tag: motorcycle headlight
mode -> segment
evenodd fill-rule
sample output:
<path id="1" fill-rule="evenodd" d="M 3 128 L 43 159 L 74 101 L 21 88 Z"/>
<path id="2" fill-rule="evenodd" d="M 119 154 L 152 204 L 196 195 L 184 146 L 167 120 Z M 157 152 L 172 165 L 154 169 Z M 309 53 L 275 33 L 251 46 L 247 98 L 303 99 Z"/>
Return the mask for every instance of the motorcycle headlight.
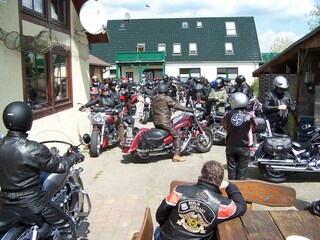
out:
<path id="1" fill-rule="evenodd" d="M 93 121 L 101 124 L 105 122 L 106 121 L 106 117 L 105 114 L 99 113 L 95 114 L 93 117 Z"/>
<path id="2" fill-rule="evenodd" d="M 152 103 L 151 102 L 151 99 L 148 97 L 145 98 L 145 103 L 148 104 Z"/>

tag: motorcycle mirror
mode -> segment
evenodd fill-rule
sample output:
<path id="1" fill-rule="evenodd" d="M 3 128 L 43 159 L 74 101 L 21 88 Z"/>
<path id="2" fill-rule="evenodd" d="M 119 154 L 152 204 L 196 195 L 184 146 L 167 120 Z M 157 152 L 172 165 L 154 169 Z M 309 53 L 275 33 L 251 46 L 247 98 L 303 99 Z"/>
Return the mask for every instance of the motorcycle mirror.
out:
<path id="1" fill-rule="evenodd" d="M 91 142 L 91 138 L 89 134 L 87 134 L 87 133 L 83 135 L 83 141 L 87 144 L 89 144 Z"/>

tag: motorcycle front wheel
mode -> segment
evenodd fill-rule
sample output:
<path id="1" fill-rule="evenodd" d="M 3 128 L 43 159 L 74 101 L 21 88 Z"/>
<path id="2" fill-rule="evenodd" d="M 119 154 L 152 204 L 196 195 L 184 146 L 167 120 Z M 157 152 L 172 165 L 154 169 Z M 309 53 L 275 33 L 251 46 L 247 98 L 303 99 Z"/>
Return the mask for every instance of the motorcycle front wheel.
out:
<path id="1" fill-rule="evenodd" d="M 213 136 L 211 130 L 208 128 L 204 128 L 202 134 L 198 134 L 198 135 L 196 138 L 196 148 L 198 152 L 203 153 L 209 152 L 212 146 L 213 142 Z"/>
<path id="2" fill-rule="evenodd" d="M 143 113 L 143 115 L 141 121 L 142 124 L 146 124 L 148 122 L 150 114 L 150 112 L 145 110 Z"/>
<path id="3" fill-rule="evenodd" d="M 225 141 L 225 137 L 220 133 L 218 132 L 220 131 L 224 131 L 224 130 L 220 128 L 223 128 L 222 125 L 220 126 L 213 124 L 212 123 L 209 127 L 210 131 L 211 130 L 213 137 L 213 144 L 216 145 L 224 145 Z"/>
<path id="4" fill-rule="evenodd" d="M 69 198 L 68 205 L 67 203 L 65 211 L 67 211 L 69 215 L 73 217 L 77 223 L 78 223 L 84 219 L 86 218 L 86 216 L 82 216 L 81 212 L 82 213 L 84 209 L 84 196 L 82 190 L 83 192 L 84 188 L 82 180 L 79 176 L 77 179 L 72 182 L 73 186 L 71 187 L 75 188 L 71 191 Z"/>
<path id="5" fill-rule="evenodd" d="M 271 166 L 270 165 L 258 163 L 258 168 L 263 177 L 267 180 L 271 182 L 277 183 L 281 183 L 286 181 L 288 177 L 288 174 L 284 172 L 278 171 L 273 170 Z"/>
<path id="6" fill-rule="evenodd" d="M 91 134 L 91 139 L 89 153 L 90 153 L 90 157 L 98 157 L 101 153 L 101 141 L 100 130 L 93 130 Z"/>

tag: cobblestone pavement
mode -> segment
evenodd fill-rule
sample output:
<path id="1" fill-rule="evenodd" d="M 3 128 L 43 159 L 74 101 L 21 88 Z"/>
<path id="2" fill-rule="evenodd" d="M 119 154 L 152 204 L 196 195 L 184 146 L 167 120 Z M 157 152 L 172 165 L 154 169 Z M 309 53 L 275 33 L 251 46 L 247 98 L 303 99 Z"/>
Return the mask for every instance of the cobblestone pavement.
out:
<path id="1" fill-rule="evenodd" d="M 195 153 L 185 157 L 186 161 L 181 163 L 176 163 L 172 162 L 170 156 L 153 158 L 149 163 L 138 163 L 128 156 L 124 156 L 119 148 L 115 148 L 105 151 L 97 158 L 91 158 L 87 156 L 86 161 L 80 164 L 85 169 L 82 173 L 82 178 L 85 185 L 85 189 L 90 195 L 92 203 L 92 211 L 89 217 L 90 225 L 90 232 L 87 237 L 81 239 L 100 240 L 124 240 L 131 239 L 134 232 L 139 231 L 143 218 L 145 207 L 150 206 L 154 222 L 154 226 L 158 226 L 154 218 L 157 207 L 169 191 L 169 184 L 174 179 L 189 181 L 196 181 L 203 163 L 209 160 L 216 160 L 225 165 L 225 146 L 213 146 L 210 152 L 203 154 Z M 302 208 L 310 201 L 320 198 L 319 189 L 320 185 L 319 180 L 319 174 L 305 174 L 299 173 L 292 176 L 284 185 L 289 185 L 295 188 L 297 193 L 297 208 Z M 249 167 L 247 178 L 264 180 L 260 176 L 257 167 Z M 152 126 L 152 123 L 148 123 L 147 126 Z M 136 120 L 138 127 L 141 126 Z"/>

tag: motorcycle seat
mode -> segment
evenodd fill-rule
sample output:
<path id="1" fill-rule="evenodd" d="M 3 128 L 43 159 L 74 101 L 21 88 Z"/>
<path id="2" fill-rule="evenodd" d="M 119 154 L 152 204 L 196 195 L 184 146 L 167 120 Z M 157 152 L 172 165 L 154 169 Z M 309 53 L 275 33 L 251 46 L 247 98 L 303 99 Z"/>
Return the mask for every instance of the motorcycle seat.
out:
<path id="1" fill-rule="evenodd" d="M 157 140 L 165 138 L 169 136 L 169 132 L 165 130 L 161 129 L 154 128 L 150 129 L 150 131 L 146 131 L 145 134 L 148 140 Z"/>

